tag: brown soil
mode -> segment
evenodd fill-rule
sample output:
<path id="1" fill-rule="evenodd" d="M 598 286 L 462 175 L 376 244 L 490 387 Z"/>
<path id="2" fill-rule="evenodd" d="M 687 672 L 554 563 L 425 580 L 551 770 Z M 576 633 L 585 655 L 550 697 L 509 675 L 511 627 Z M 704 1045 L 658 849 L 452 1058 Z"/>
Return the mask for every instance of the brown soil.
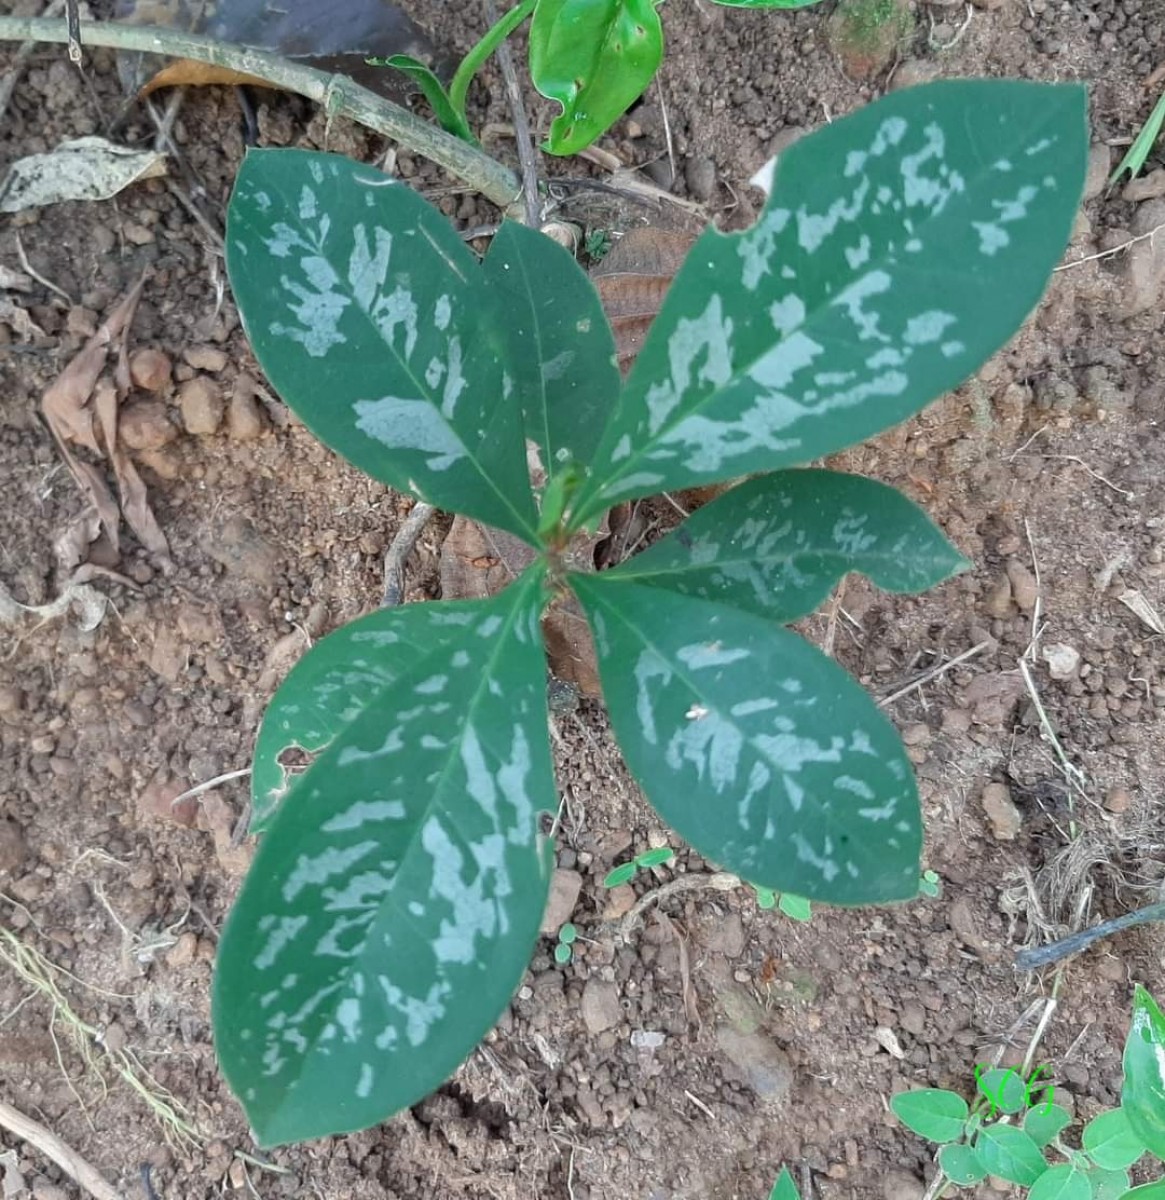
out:
<path id="1" fill-rule="evenodd" d="M 408 504 L 335 460 L 272 399 L 205 434 L 182 433 L 144 475 L 176 568 L 167 576 L 130 541 L 116 566 L 137 586 L 95 581 L 111 603 L 97 628 L 83 630 L 76 611 L 40 626 L 28 618 L 0 633 L 0 924 L 61 967 L 60 990 L 98 1034 L 90 1070 L 42 994 L 0 961 L 0 1094 L 66 1139 L 130 1197 L 144 1196 L 143 1163 L 160 1197 L 192 1200 L 224 1193 L 339 1198 L 551 1197 L 724 1200 L 765 1197 L 782 1161 L 826 1200 L 917 1198 L 933 1169 L 927 1148 L 888 1115 L 889 1095 L 911 1085 L 968 1088 L 976 1061 L 1021 1059 L 1054 979 L 1017 976 L 1011 954 L 1026 940 L 1142 904 L 1161 882 L 1165 642 L 1120 600 L 1134 590 L 1165 613 L 1165 357 L 1161 292 L 1128 316 L 1154 263 L 1130 250 L 1062 271 L 1029 327 L 960 391 L 840 465 L 894 482 L 923 503 L 975 563 L 974 571 L 922 598 L 890 598 L 850 579 L 835 610 L 806 624 L 877 694 L 888 697 L 925 670 L 985 642 L 980 653 L 888 704 L 918 766 L 928 830 L 925 862 L 943 877 L 942 899 L 875 911 L 819 911 L 808 926 L 759 910 L 748 892 L 681 891 L 624 942 L 604 918 L 621 901 L 599 883 L 615 857 L 666 837 L 624 772 L 601 709 L 589 702 L 555 719 L 567 809 L 558 862 L 584 880 L 574 917 L 585 940 L 565 969 L 542 943 L 510 1012 L 459 1074 L 435 1095 L 380 1129 L 277 1151 L 258 1168 L 244 1119 L 215 1069 L 207 1013 L 216 936 L 250 854 L 230 839 L 247 794 L 239 781 L 204 795 L 185 826 L 168 803 L 182 788 L 247 765 L 257 721 L 274 686 L 308 642 L 377 603 L 383 552 Z M 667 113 L 679 193 L 694 192 L 719 220 L 748 220 L 747 177 L 795 132 L 857 107 L 890 87 L 939 75 L 1010 75 L 1089 82 L 1098 171 L 1145 119 L 1155 96 L 1143 83 L 1165 60 L 1165 0 L 991 1 L 981 7 L 911 6 L 908 34 L 864 82 L 851 79 L 827 37 L 827 9 L 767 14 L 674 0 L 663 8 L 670 49 L 660 82 L 603 145 L 668 180 Z M 35 271 L 68 294 L 68 303 L 40 284 L 17 297 L 44 335 L 0 330 L 0 584 L 25 605 L 51 601 L 61 585 L 53 546 L 82 506 L 38 413 L 39 397 L 118 297 L 150 271 L 131 340 L 169 353 L 179 380 L 207 376 L 228 402 L 243 374 L 257 375 L 208 236 L 159 180 L 102 204 L 59 204 L 0 224 L 0 265 L 18 270 L 18 237 Z M 1124 934 L 1068 964 L 1036 1056 L 1081 1119 L 1118 1100 L 1132 980 L 1165 994 L 1161 934 L 1152 927 Z M 82 79 L 57 47 L 37 48 L 0 127 L 0 172 L 15 158 L 102 128 L 121 103 L 112 54 L 90 51 Z M 210 87 L 189 95 L 175 129 L 201 204 L 220 223 L 244 141 L 232 92 Z M 386 145 L 294 98 L 260 94 L 261 142 L 323 147 L 372 160 Z M 1067 258 L 1073 262 L 1122 243 L 1157 211 L 1093 187 Z M 176 1143 L 109 1063 L 122 1048 L 187 1110 L 199 1139 Z M 1078 651 L 1079 669 L 1057 680 L 1037 650 L 1032 684 L 1082 787 L 1068 780 L 1017 668 L 1031 641 Z M 402 150 L 395 167 L 466 227 L 497 215 Z M 473 35 L 458 7 L 417 0 L 406 6 L 447 51 L 463 50 Z M 0 1134 L 38 1200 L 80 1193 L 28 1146 Z M 409 567 L 409 599 L 435 595 L 441 523 L 430 527 Z M 491 66 L 475 91 L 477 125 L 508 120 L 500 78 Z M 678 860 L 637 890 L 705 865 L 677 845 Z M 130 144 L 151 142 L 153 129 L 138 109 L 121 135 Z M 1005 783 L 1016 810 L 982 805 L 988 783 Z M 554 173 L 585 175 L 583 163 L 552 163 Z M 183 419 L 172 391 L 163 397 L 178 428 Z"/>

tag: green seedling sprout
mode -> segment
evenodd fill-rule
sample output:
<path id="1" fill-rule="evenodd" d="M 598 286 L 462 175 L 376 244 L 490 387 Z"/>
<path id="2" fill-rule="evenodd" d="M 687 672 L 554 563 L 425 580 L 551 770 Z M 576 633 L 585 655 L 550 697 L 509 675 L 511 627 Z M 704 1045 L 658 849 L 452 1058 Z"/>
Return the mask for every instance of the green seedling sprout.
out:
<path id="1" fill-rule="evenodd" d="M 574 924 L 567 922 L 562 925 L 558 933 L 558 939 L 554 949 L 554 956 L 557 963 L 564 965 L 570 962 L 573 952 L 573 946 L 578 937 L 578 931 Z"/>
<path id="2" fill-rule="evenodd" d="M 1151 113 L 1108 181 L 1109 188 L 1114 186 L 1126 171 L 1131 179 L 1136 177 L 1144 166 L 1165 124 L 1165 91 L 1164 90 Z"/>
<path id="3" fill-rule="evenodd" d="M 614 868 L 604 877 L 602 884 L 604 888 L 612 889 L 630 882 L 641 869 L 649 869 L 664 865 L 675 857 L 674 851 L 669 847 L 660 847 L 643 852 L 628 862 Z"/>

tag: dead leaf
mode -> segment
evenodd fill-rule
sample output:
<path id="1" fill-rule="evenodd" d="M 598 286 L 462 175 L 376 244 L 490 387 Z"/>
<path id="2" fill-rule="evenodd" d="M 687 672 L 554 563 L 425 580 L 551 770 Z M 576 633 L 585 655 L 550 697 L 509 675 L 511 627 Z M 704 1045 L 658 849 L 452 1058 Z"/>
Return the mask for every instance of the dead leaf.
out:
<path id="1" fill-rule="evenodd" d="M 30 276 L 22 272 L 11 270 L 0 263 L 0 290 L 30 292 L 33 282 Z"/>
<path id="2" fill-rule="evenodd" d="M 46 337 L 44 330 L 34 322 L 26 310 L 18 306 L 8 298 L 0 296 L 0 323 L 9 326 L 18 337 L 25 341 L 30 341 L 36 337 Z"/>
<path id="3" fill-rule="evenodd" d="M 117 21 L 204 34 L 219 41 L 270 52 L 319 69 L 346 75 L 388 97 L 401 99 L 412 87 L 400 72 L 367 66 L 366 59 L 405 53 L 429 62 L 434 52 L 430 41 L 402 10 L 388 0 L 282 0 L 278 5 L 267 0 L 118 0 L 114 14 Z M 146 94 L 162 86 L 251 83 L 271 87 L 268 82 L 212 65 L 124 52 L 117 57 L 119 74 L 127 94 Z"/>
<path id="4" fill-rule="evenodd" d="M 620 370 L 626 376 L 641 349 L 651 324 L 661 308 L 666 293 L 695 239 L 693 234 L 642 227 L 630 231 L 619 240 L 592 272 L 592 278 L 614 332 Z"/>
<path id="5" fill-rule="evenodd" d="M 112 198 L 137 181 L 166 174 L 165 156 L 152 151 L 139 151 L 114 144 L 103 138 L 92 136 L 64 142 L 46 154 L 29 155 L 14 162 L 0 186 L 0 212 L 12 213 L 67 201 L 100 201 Z"/>
<path id="6" fill-rule="evenodd" d="M 1123 604 L 1149 628 L 1159 635 L 1165 636 L 1165 624 L 1154 607 L 1138 589 L 1128 589 L 1117 598 Z"/>
<path id="7" fill-rule="evenodd" d="M 594 699 L 601 698 L 602 692 L 598 670 L 597 657 L 590 628 L 577 601 L 572 595 L 557 600 L 546 613 L 542 622 L 542 632 L 551 669 L 557 678 L 576 687 L 581 695 Z"/>

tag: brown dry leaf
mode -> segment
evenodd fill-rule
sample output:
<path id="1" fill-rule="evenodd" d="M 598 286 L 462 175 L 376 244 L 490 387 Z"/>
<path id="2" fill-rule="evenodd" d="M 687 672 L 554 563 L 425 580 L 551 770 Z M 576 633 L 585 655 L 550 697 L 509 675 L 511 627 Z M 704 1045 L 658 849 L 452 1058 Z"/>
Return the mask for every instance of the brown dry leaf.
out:
<path id="1" fill-rule="evenodd" d="M 626 376 L 639 352 L 652 322 L 659 311 L 671 282 L 695 240 L 693 234 L 641 227 L 624 234 L 592 272 L 592 278 L 614 332 L 620 370 Z"/>
<path id="2" fill-rule="evenodd" d="M 433 52 L 432 44 L 411 19 L 389 0 L 282 0 L 277 4 L 267 0 L 118 0 L 114 16 L 119 22 L 201 33 L 222 42 L 270 52 L 321 70 L 344 74 L 385 95 L 400 99 L 411 87 L 403 75 L 386 68 L 369 67 L 365 59 L 407 53 L 429 62 Z M 118 56 L 119 74 L 127 94 L 146 94 L 160 87 L 225 83 L 251 83 L 270 87 L 270 83 L 214 65 L 124 52 Z"/>

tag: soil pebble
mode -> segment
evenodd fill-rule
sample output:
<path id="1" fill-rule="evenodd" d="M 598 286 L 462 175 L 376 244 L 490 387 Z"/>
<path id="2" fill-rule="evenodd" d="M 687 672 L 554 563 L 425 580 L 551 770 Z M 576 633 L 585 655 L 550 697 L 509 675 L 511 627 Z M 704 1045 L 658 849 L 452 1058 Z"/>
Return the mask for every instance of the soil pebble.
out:
<path id="1" fill-rule="evenodd" d="M 981 799 L 982 806 L 990 824 L 991 832 L 997 841 L 1010 841 L 1015 839 L 1022 825 L 1022 816 L 1012 800 L 1009 790 L 1005 784 L 998 782 L 991 782 L 985 787 Z"/>
<path id="2" fill-rule="evenodd" d="M 259 534 L 252 523 L 239 513 L 223 523 L 217 531 L 217 535 L 203 543 L 206 552 L 233 574 L 256 583 L 271 584 L 279 562 L 278 551 Z"/>
<path id="3" fill-rule="evenodd" d="M 717 1044 L 724 1055 L 759 1098 L 769 1102 L 779 1101 L 789 1093 L 793 1083 L 793 1072 L 788 1058 L 784 1051 L 759 1031 L 743 1033 L 729 1025 L 721 1025 L 716 1032 Z"/>
<path id="4" fill-rule="evenodd" d="M 181 385 L 178 398 L 184 425 L 188 433 L 195 435 L 211 435 L 217 431 L 223 415 L 223 402 L 220 389 L 214 381 L 205 376 L 196 376 Z"/>
<path id="5" fill-rule="evenodd" d="M 186 363 L 195 369 L 213 374 L 221 373 L 225 368 L 229 360 L 227 354 L 222 350 L 216 347 L 199 345 L 186 348 L 183 352 L 182 356 Z"/>
<path id="6" fill-rule="evenodd" d="M 711 199 L 715 188 L 716 178 L 716 170 L 714 162 L 709 158 L 700 158 L 688 159 L 685 168 L 685 181 L 690 195 L 696 200 L 703 203 Z"/>
<path id="7" fill-rule="evenodd" d="M 1043 647 L 1042 656 L 1047 664 L 1050 677 L 1056 680 L 1064 680 L 1072 678 L 1077 672 L 1081 659 L 1080 653 L 1072 646 L 1062 643 L 1056 643 Z"/>
<path id="8" fill-rule="evenodd" d="M 924 1184 L 913 1174 L 904 1170 L 892 1169 L 883 1174 L 881 1182 L 881 1193 L 884 1200 L 921 1200 L 925 1192 Z"/>
<path id="9" fill-rule="evenodd" d="M 149 392 L 160 392 L 169 386 L 172 375 L 172 364 L 168 356 L 158 349 L 146 347 L 135 351 L 129 358 L 130 377 L 135 386 Z"/>
<path id="10" fill-rule="evenodd" d="M 130 450 L 141 451 L 156 450 L 173 441 L 178 436 L 178 431 L 170 420 L 164 404 L 156 400 L 143 400 L 128 403 L 120 410 L 118 422 L 118 435 Z"/>
<path id="11" fill-rule="evenodd" d="M 1146 175 L 1132 180 L 1126 185 L 1121 194 L 1123 200 L 1131 202 L 1141 202 L 1165 196 L 1165 168 L 1157 168 Z"/>
<path id="12" fill-rule="evenodd" d="M 1119 814 L 1126 812 L 1131 807 L 1132 799 L 1129 791 L 1125 788 L 1117 786 L 1109 789 L 1105 797 L 1104 806 L 1110 813 Z"/>
<path id="13" fill-rule="evenodd" d="M 547 905 L 540 928 L 543 934 L 555 934 L 561 926 L 570 920 L 582 888 L 582 876 L 576 871 L 557 867 L 552 876 Z"/>
<path id="14" fill-rule="evenodd" d="M 581 1002 L 581 1008 L 583 1020 L 589 1034 L 598 1035 L 618 1025 L 624 1017 L 617 986 L 593 976 L 585 984 Z"/>
<path id="15" fill-rule="evenodd" d="M 637 901 L 637 896 L 633 887 L 629 884 L 622 884 L 608 890 L 607 900 L 602 913 L 603 919 L 608 921 L 617 920 L 623 917 L 633 908 Z"/>
<path id="16" fill-rule="evenodd" d="M 29 857 L 28 847 L 21 827 L 11 820 L 0 820 L 0 875 L 14 875 L 21 871 Z"/>
<path id="17" fill-rule="evenodd" d="M 254 381 L 245 375 L 240 375 L 236 381 L 232 393 L 227 415 L 227 427 L 229 436 L 236 441 L 247 441 L 254 440 L 262 435 L 265 425 L 263 414 L 256 399 Z"/>
<path id="18" fill-rule="evenodd" d="M 1126 319 L 1152 309 L 1159 303 L 1162 290 L 1165 285 L 1165 237 L 1148 236 L 1165 226 L 1165 199 L 1156 199 L 1145 203 L 1138 208 L 1132 223 L 1131 234 L 1142 239 L 1130 246 L 1125 257 L 1122 280 L 1124 295 L 1119 314 Z"/>
<path id="19" fill-rule="evenodd" d="M 1032 612 L 1039 597 L 1039 589 L 1035 576 L 1027 566 L 1017 560 L 1012 560 L 1007 563 L 1006 569 L 1013 599 L 1022 612 Z"/>
<path id="20" fill-rule="evenodd" d="M 1087 202 L 1098 197 L 1105 188 L 1111 168 L 1111 150 L 1105 143 L 1094 143 L 1090 149 L 1082 201 Z"/>

